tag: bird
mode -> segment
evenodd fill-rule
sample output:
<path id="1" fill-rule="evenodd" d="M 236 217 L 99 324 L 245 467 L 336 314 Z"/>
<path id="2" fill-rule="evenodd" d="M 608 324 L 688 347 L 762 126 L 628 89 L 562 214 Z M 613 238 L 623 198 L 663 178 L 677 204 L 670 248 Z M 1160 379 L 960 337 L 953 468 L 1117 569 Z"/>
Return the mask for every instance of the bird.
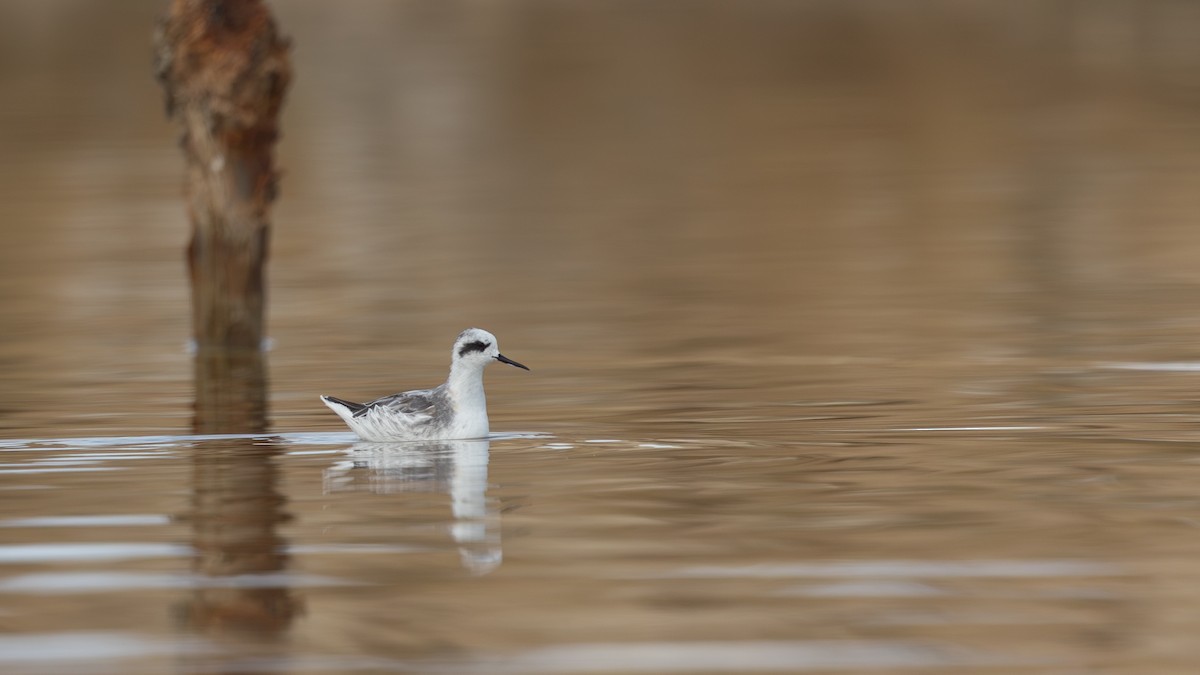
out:
<path id="1" fill-rule="evenodd" d="M 432 389 L 408 391 L 382 397 L 366 403 L 357 403 L 321 394 L 320 399 L 334 412 L 363 440 L 377 442 L 421 440 L 446 440 L 484 438 L 490 433 L 483 382 L 483 371 L 493 360 L 529 371 L 528 367 L 504 356 L 499 352 L 497 340 L 493 334 L 480 328 L 468 328 L 457 336 L 452 350 L 449 376 L 444 383 Z"/>

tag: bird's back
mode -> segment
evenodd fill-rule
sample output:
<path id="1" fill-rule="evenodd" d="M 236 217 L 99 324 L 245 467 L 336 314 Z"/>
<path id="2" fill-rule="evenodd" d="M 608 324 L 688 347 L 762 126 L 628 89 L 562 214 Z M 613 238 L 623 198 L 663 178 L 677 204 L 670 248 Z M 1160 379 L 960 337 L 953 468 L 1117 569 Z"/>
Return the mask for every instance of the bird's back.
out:
<path id="1" fill-rule="evenodd" d="M 416 390 L 385 396 L 363 404 L 362 409 L 355 412 L 355 417 L 364 415 L 375 409 L 392 414 L 421 415 L 436 417 L 438 413 L 439 401 L 446 398 L 443 390 L 446 385 L 442 385 L 437 388 L 428 390 Z"/>
<path id="2" fill-rule="evenodd" d="M 442 437 L 444 430 L 453 424 L 454 410 L 444 385 L 434 389 L 409 391 L 383 397 L 361 404 L 328 396 L 321 397 L 325 404 L 337 413 L 350 428 L 365 440 L 376 441 L 416 440 Z"/>

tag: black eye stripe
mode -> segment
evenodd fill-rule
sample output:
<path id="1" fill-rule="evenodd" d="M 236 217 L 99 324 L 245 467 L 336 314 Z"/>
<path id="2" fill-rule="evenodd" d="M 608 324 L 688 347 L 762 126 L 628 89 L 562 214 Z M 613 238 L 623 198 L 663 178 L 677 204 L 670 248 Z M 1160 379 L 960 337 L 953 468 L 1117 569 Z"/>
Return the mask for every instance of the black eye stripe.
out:
<path id="1" fill-rule="evenodd" d="M 459 349 L 458 356 L 462 357 L 469 353 L 477 351 L 483 351 L 490 347 L 490 343 L 482 341 L 475 341 L 465 344 Z"/>

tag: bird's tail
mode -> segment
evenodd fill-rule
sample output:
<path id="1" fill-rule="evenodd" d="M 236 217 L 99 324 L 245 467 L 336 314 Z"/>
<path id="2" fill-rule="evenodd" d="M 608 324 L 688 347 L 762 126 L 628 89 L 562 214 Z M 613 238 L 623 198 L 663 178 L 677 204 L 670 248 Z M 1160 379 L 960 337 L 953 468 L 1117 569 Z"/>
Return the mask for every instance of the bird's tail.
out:
<path id="1" fill-rule="evenodd" d="M 367 406 L 357 403 L 340 399 L 330 396 L 321 395 L 320 398 L 324 404 L 336 413 L 342 419 L 349 424 L 356 412 L 362 410 Z"/>

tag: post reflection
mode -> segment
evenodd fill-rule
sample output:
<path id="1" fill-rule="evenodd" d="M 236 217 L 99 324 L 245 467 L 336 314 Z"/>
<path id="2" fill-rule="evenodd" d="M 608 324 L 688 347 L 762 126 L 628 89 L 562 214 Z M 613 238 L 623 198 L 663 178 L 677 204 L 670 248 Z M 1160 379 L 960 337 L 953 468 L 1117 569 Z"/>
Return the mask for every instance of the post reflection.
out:
<path id="1" fill-rule="evenodd" d="M 195 391 L 193 429 L 196 434 L 263 433 L 266 429 L 267 404 L 266 399 L 266 367 L 264 353 L 258 350 L 208 348 L 199 350 L 194 357 L 194 387 Z"/>
<path id="2" fill-rule="evenodd" d="M 266 439 L 243 438 L 201 443 L 194 447 L 191 514 L 194 588 L 181 610 L 181 622 L 198 636 L 221 646 L 219 654 L 269 658 L 282 656 L 286 634 L 301 606 L 281 575 L 287 566 L 286 542 L 277 527 L 291 518 L 285 509 L 286 500 L 279 491 L 278 469 L 274 457 L 281 451 Z M 208 662 L 205 667 L 220 672 L 234 672 Z"/>
<path id="3" fill-rule="evenodd" d="M 427 491 L 446 492 L 450 496 L 452 519 L 448 532 L 457 546 L 463 567 L 476 574 L 485 574 L 500 566 L 502 559 L 499 510 L 486 495 L 490 441 L 485 439 L 389 443 L 357 443 L 346 449 L 350 459 L 336 463 L 325 472 L 326 492 L 361 490 L 379 494 Z"/>

